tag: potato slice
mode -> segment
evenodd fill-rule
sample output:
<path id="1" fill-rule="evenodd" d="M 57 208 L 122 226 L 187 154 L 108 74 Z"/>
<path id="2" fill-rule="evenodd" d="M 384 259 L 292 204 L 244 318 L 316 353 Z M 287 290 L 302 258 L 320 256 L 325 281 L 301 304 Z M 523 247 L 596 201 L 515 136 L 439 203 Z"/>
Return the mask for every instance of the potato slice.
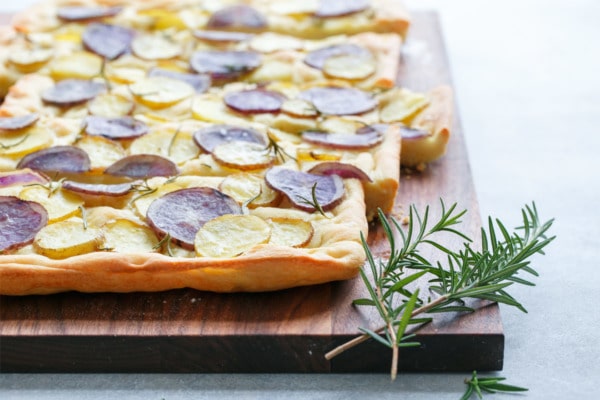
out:
<path id="1" fill-rule="evenodd" d="M 194 98 L 192 106 L 192 113 L 193 117 L 199 120 L 204 121 L 218 123 L 233 123 L 232 121 L 240 119 L 231 113 L 220 97 L 210 94 L 205 94 Z"/>
<path id="2" fill-rule="evenodd" d="M 269 243 L 278 245 L 294 247 L 305 247 L 310 241 L 314 233 L 314 229 L 311 223 L 302 219 L 290 218 L 272 218 L 267 221 L 271 226 L 272 232 Z"/>
<path id="3" fill-rule="evenodd" d="M 54 187 L 51 188 L 45 185 L 37 185 L 27 186 L 20 192 L 18 197 L 24 200 L 34 201 L 42 205 L 48 212 L 49 223 L 61 221 L 80 214 L 84 201 L 80 196 Z M 53 185 L 57 185 L 55 182 Z"/>
<path id="4" fill-rule="evenodd" d="M 114 141 L 101 136 L 85 136 L 75 143 L 75 146 L 82 149 L 89 155 L 91 172 L 98 173 L 102 173 L 106 168 L 122 158 L 126 156 L 126 152 L 120 144 Z"/>
<path id="5" fill-rule="evenodd" d="M 275 162 L 275 157 L 264 145 L 257 143 L 242 141 L 233 141 L 216 146 L 212 153 L 214 159 L 221 164 L 227 167 L 242 170 L 254 170 L 267 168 Z"/>
<path id="6" fill-rule="evenodd" d="M 156 109 L 168 107 L 173 105 L 195 94 L 195 90 L 192 86 L 182 81 L 165 77 L 157 76 L 155 77 L 148 77 L 129 86 L 131 91 L 139 102 L 151 108 Z"/>
<path id="7" fill-rule="evenodd" d="M 393 122 L 405 122 L 408 120 L 429 104 L 429 101 L 424 94 L 410 92 L 406 90 L 401 90 L 400 93 L 396 93 L 390 101 L 381 108 L 380 115 L 381 121 L 386 123 Z"/>
<path id="8" fill-rule="evenodd" d="M 107 66 L 105 71 L 105 75 L 108 80 L 121 84 L 131 84 L 144 79 L 147 75 L 147 71 L 143 67 L 129 66 Z"/>
<path id="9" fill-rule="evenodd" d="M 342 156 L 340 152 L 333 150 L 310 148 L 298 148 L 296 152 L 296 158 L 298 162 L 314 162 L 333 161 L 337 161 L 341 160 Z"/>
<path id="10" fill-rule="evenodd" d="M 121 253 L 145 253 L 158 251 L 158 247 L 159 241 L 152 229 L 146 226 L 137 224 L 131 220 L 125 219 L 118 219 L 109 222 L 102 227 L 104 238 L 104 249 Z"/>
<path id="11" fill-rule="evenodd" d="M 195 239 L 195 245 L 196 255 L 204 257 L 229 258 L 237 256 L 249 250 L 257 245 L 267 243 L 271 236 L 271 228 L 267 222 L 257 216 L 249 215 L 233 215 L 229 214 L 218 217 L 207 222 L 197 233 Z"/>
<path id="12" fill-rule="evenodd" d="M 130 154 L 153 154 L 162 156 L 168 158 L 179 165 L 184 162 L 197 157 L 200 150 L 194 143 L 192 137 L 192 132 L 174 129 L 161 128 L 152 130 L 151 132 L 134 140 L 129 149 Z"/>
<path id="13" fill-rule="evenodd" d="M 187 26 L 176 12 L 160 9 L 148 9 L 144 10 L 140 10 L 138 14 L 150 17 L 153 19 L 152 28 L 158 30 L 163 30 L 171 28 L 182 29 L 186 29 Z"/>
<path id="14" fill-rule="evenodd" d="M 219 190 L 235 199 L 238 203 L 243 204 L 251 200 L 247 207 L 251 208 L 270 206 L 275 206 L 281 199 L 281 195 L 266 185 L 264 178 L 258 175 L 244 172 L 228 175 L 219 186 Z"/>
<path id="15" fill-rule="evenodd" d="M 346 54 L 341 54 L 343 55 L 334 56 L 327 58 L 323 67 L 323 71 L 326 76 L 332 78 L 337 78 L 351 80 L 358 80 L 365 79 L 372 75 L 376 70 L 377 66 L 375 60 L 371 57 L 361 57 L 356 55 Z"/>
<path id="16" fill-rule="evenodd" d="M 143 59 L 150 60 L 159 60 L 170 59 L 176 57 L 182 53 L 182 47 L 175 41 L 162 34 L 152 34 L 142 35 L 135 37 L 131 44 L 131 48 L 134 54 Z"/>
<path id="17" fill-rule="evenodd" d="M 81 51 L 60 56 L 54 59 L 49 66 L 51 77 L 56 80 L 61 80 L 70 78 L 85 79 L 91 79 L 100 75 L 102 70 L 103 59 L 98 55 L 85 51 Z"/>
<path id="18" fill-rule="evenodd" d="M 100 116 L 111 118 L 115 118 L 129 115 L 133 110 L 135 105 L 133 101 L 123 96 L 112 93 L 101 93 L 92 100 L 87 103 L 87 108 L 90 114 Z"/>
<path id="19" fill-rule="evenodd" d="M 301 99 L 288 99 L 283 102 L 281 107 L 281 111 L 289 115 L 296 117 L 305 117 L 312 118 L 317 117 L 319 113 L 311 103 L 305 100 Z"/>
<path id="20" fill-rule="evenodd" d="M 62 259 L 92 252 L 97 250 L 102 241 L 102 232 L 97 229 L 85 226 L 84 221 L 80 218 L 75 218 L 50 224 L 40 230 L 34 239 L 33 246 L 37 253 L 53 259 Z"/>
<path id="21" fill-rule="evenodd" d="M 0 138 L 0 154 L 14 158 L 18 158 L 35 151 L 43 149 L 51 145 L 53 141 L 53 134 L 48 128 L 44 127 L 33 126 L 29 128 L 12 132 L 4 132 Z"/>
<path id="22" fill-rule="evenodd" d="M 42 67 L 51 59 L 54 54 L 54 50 L 50 48 L 32 48 L 30 49 L 18 49 L 11 51 L 8 57 L 9 62 L 13 65 L 20 71 L 26 73 L 30 73 L 36 71 Z"/>

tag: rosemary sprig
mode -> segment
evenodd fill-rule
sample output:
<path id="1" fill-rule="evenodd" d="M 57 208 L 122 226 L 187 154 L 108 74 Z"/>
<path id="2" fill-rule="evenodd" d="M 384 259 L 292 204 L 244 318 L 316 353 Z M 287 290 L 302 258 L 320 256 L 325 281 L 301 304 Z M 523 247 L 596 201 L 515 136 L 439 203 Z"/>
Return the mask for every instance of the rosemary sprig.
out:
<path id="1" fill-rule="evenodd" d="M 440 312 L 474 311 L 463 304 L 466 298 L 484 299 L 514 306 L 525 312 L 525 308 L 505 290 L 514 283 L 532 286 L 532 282 L 516 275 L 522 272 L 537 276 L 537 272 L 531 268 L 529 258 L 536 254 L 544 254 L 543 250 L 554 238 L 546 235 L 554 220 L 541 223 L 535 205 L 525 207 L 522 211 L 523 225 L 510 234 L 501 221 L 489 219 L 487 231 L 481 228 L 482 251 L 475 251 L 471 246 L 471 239 L 455 228 L 466 211 L 456 212 L 456 203 L 447 209 L 441 200 L 442 215 L 433 226 L 429 228 L 429 206 L 422 217 L 411 205 L 408 226 L 405 232 L 397 221 L 392 218 L 390 223 L 380 210 L 379 215 L 385 234 L 390 246 L 390 257 L 385 261 L 375 260 L 364 237 L 361 237 L 368 264 L 359 271 L 370 297 L 355 300 L 353 304 L 375 307 L 384 323 L 376 330 L 361 328 L 364 334 L 340 346 L 325 355 L 328 360 L 371 337 L 392 349 L 391 378 L 396 378 L 399 347 L 418 346 L 417 342 L 408 342 L 415 334 L 406 334 L 407 325 L 428 323 L 432 318 L 414 318 L 420 314 Z M 463 249 L 456 252 L 434 240 L 433 236 L 444 231 L 464 240 Z M 424 275 L 429 275 L 429 289 L 437 298 L 420 299 L 418 290 L 411 290 L 411 284 Z M 427 244 L 440 251 L 446 258 L 446 267 L 440 262 L 430 262 L 419 253 L 422 244 Z M 400 234 L 402 246 L 398 248 L 392 227 Z M 366 271 L 368 265 L 371 276 Z"/>
<path id="2" fill-rule="evenodd" d="M 297 159 L 284 150 L 270 134 L 267 134 L 268 140 L 269 141 L 265 149 L 268 154 L 272 154 L 275 159 L 279 160 L 282 164 L 287 160 L 285 159 L 290 159 L 295 161 Z"/>
<path id="3" fill-rule="evenodd" d="M 471 379 L 466 378 L 464 382 L 467 386 L 467 388 L 460 400 L 470 400 L 474 392 L 480 400 L 483 398 L 483 392 L 491 393 L 502 392 L 523 392 L 529 390 L 526 388 L 505 384 L 507 383 L 500 383 L 507 378 L 499 377 L 478 377 L 477 371 L 473 371 Z"/>
<path id="4" fill-rule="evenodd" d="M 62 183 L 66 180 L 66 176 L 56 181 L 49 180 L 47 184 L 37 183 L 33 183 L 24 185 L 24 187 L 36 186 L 40 186 L 48 191 L 48 198 L 49 198 L 53 195 L 59 190 L 61 189 L 62 185 Z"/>
<path id="5" fill-rule="evenodd" d="M 155 250 L 166 248 L 167 253 L 170 257 L 174 257 L 174 254 L 171 247 L 171 236 L 168 232 L 153 248 Z"/>
<path id="6" fill-rule="evenodd" d="M 301 203 L 306 204 L 310 206 L 320 213 L 322 216 L 327 217 L 324 211 L 317 198 L 316 192 L 317 182 L 316 182 L 312 185 L 311 192 L 311 199 L 307 199 L 306 197 L 300 196 Z"/>
<path id="7" fill-rule="evenodd" d="M 138 193 L 137 195 L 130 200 L 129 204 L 133 204 L 139 199 L 152 194 L 156 192 L 158 189 L 158 187 L 154 187 L 149 186 L 148 182 L 145 178 L 142 183 L 138 184 L 133 184 L 130 191 L 134 191 Z"/>

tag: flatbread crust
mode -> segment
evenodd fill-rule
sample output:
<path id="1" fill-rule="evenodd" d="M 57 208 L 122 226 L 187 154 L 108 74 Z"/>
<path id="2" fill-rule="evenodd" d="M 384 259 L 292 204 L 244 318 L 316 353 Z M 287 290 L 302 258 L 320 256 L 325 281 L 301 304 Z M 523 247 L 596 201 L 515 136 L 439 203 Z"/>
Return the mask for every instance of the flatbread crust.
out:
<path id="1" fill-rule="evenodd" d="M 190 288 L 215 292 L 268 291 L 345 279 L 355 277 L 365 258 L 359 235 L 368 232 L 361 184 L 355 180 L 345 180 L 346 195 L 342 203 L 332 210 L 330 217 L 322 217 L 318 213 L 308 215 L 317 231 L 309 247 L 299 249 L 269 244 L 259 245 L 241 256 L 227 259 L 171 257 L 157 253 L 139 254 L 126 254 L 106 252 L 95 252 L 60 260 L 54 260 L 38 255 L 0 255 L 0 294 L 11 295 L 46 294 L 74 290 L 84 292 L 114 292 L 159 291 L 180 288 Z M 263 217 L 274 217 L 306 214 L 296 210 L 268 208 L 256 208 L 252 214 Z"/>

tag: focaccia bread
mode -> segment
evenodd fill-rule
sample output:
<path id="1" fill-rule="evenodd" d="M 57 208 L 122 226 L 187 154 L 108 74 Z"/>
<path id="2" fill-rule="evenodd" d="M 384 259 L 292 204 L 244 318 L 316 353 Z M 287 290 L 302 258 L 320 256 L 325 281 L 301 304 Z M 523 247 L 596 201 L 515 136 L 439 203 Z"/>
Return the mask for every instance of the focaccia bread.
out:
<path id="1" fill-rule="evenodd" d="M 230 254 L 232 248 L 225 248 L 221 254 L 197 255 L 202 250 L 189 250 L 156 235 L 145 220 L 126 207 L 114 208 L 109 206 L 77 207 L 69 212 L 49 213 L 47 225 L 39 230 L 33 245 L 27 245 L 16 251 L 0 255 L 0 294 L 19 295 L 52 293 L 71 290 L 86 292 L 105 292 L 158 291 L 185 287 L 220 292 L 247 291 L 267 291 L 355 277 L 365 257 L 360 241 L 360 234 L 367 232 L 362 187 L 356 180 L 345 180 L 344 194 L 338 205 L 323 214 L 305 211 L 283 206 L 278 207 L 262 206 L 227 216 L 248 220 L 241 230 L 227 230 L 227 244 L 234 246 L 234 255 Z M 210 191 L 224 179 L 195 179 L 183 177 L 170 183 L 151 182 L 150 185 L 177 184 L 181 189 L 177 193 L 187 190 Z M 77 204 L 62 187 L 45 200 L 49 210 L 63 210 Z M 38 223 L 33 210 L 21 211 L 21 227 L 25 230 Z M 46 191 L 44 187 L 25 184 L 20 187 L 21 192 Z M 0 196 L 0 210 L 7 201 L 16 201 L 14 196 Z M 208 233 L 218 236 L 218 226 Z M 308 224 L 311 229 L 307 232 L 302 224 Z M 218 247 L 219 240 L 209 247 Z M 160 218 L 155 218 L 154 223 L 161 223 Z"/>

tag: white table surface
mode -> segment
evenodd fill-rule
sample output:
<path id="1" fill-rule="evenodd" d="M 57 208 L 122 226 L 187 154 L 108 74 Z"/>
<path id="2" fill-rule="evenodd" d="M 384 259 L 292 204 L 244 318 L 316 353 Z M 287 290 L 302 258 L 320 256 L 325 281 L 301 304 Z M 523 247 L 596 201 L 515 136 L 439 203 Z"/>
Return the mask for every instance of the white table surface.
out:
<path id="1" fill-rule="evenodd" d="M 440 15 L 454 80 L 457 101 L 464 130 L 482 216 L 495 215 L 513 226 L 519 222 L 519 209 L 534 200 L 543 218 L 557 218 L 552 232 L 559 237 L 535 263 L 541 275 L 535 288 L 518 288 L 512 292 L 530 311 L 526 314 L 501 306 L 506 339 L 503 376 L 511 383 L 530 387 L 525 395 L 488 395 L 484 398 L 567 399 L 598 399 L 597 381 L 600 377 L 600 249 L 600 186 L 598 153 L 600 146 L 600 2 L 593 0 L 516 0 L 490 1 L 460 0 L 406 0 L 411 9 L 437 10 Z M 0 374 L 0 399 L 227 399 L 363 399 L 458 399 L 463 391 L 466 374 L 402 374 L 393 384 L 386 374 L 333 375 L 245 374 L 85 374 Z M 18 11 L 33 0 L 1 0 L 0 11 Z"/>

